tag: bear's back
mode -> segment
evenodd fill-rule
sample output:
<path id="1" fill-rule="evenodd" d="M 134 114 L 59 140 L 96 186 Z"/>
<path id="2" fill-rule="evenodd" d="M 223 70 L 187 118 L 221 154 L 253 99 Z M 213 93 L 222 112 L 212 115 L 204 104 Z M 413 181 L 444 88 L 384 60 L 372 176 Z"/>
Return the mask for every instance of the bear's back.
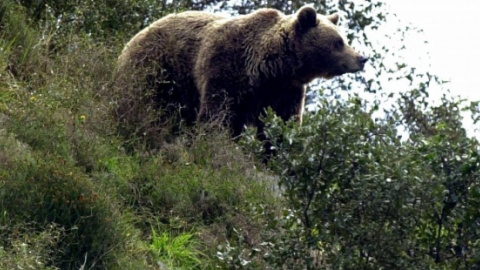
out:
<path id="1" fill-rule="evenodd" d="M 176 55 L 184 59 L 177 59 L 180 63 L 171 63 L 176 66 L 183 63 L 185 59 L 191 59 L 191 56 L 195 54 L 205 26 L 214 21 L 226 18 L 222 16 L 199 11 L 188 11 L 177 14 L 171 14 L 154 22 L 135 35 L 126 45 L 118 59 L 119 66 L 141 66 L 153 62 L 161 63 L 165 61 L 173 61 L 176 59 L 171 59 L 170 55 Z"/>

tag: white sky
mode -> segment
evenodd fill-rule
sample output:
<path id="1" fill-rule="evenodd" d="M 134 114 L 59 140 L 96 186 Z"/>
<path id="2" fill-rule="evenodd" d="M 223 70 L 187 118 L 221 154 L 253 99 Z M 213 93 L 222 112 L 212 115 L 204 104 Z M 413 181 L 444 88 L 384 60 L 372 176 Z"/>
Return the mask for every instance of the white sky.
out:
<path id="1" fill-rule="evenodd" d="M 407 54 L 415 55 L 422 54 L 422 50 L 426 50 L 430 55 L 430 72 L 437 75 L 442 79 L 450 81 L 446 88 L 450 89 L 451 94 L 461 96 L 469 101 L 480 100 L 480 0 L 390 0 L 386 1 L 390 6 L 393 13 L 397 14 L 399 19 L 424 30 L 425 39 L 428 43 L 425 48 L 416 51 L 416 46 L 407 47 Z M 480 126 L 474 126 L 468 114 L 464 116 L 464 124 L 468 133 L 480 139 Z M 434 93 L 429 93 L 432 98 L 439 97 Z"/>
<path id="2" fill-rule="evenodd" d="M 392 0 L 387 2 L 391 7 L 391 11 L 397 14 L 400 19 L 409 22 L 413 25 L 423 29 L 426 38 L 429 42 L 428 48 L 431 58 L 431 63 L 432 73 L 439 75 L 440 78 L 451 81 L 450 89 L 453 94 L 457 94 L 465 98 L 472 100 L 480 100 L 480 0 L 460 0 L 456 1 L 448 0 Z"/>

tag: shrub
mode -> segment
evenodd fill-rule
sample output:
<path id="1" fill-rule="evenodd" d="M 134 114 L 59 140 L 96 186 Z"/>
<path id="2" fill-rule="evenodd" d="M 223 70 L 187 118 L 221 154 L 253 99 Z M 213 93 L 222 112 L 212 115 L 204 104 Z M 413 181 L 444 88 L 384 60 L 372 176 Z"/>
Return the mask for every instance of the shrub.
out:
<path id="1" fill-rule="evenodd" d="M 237 266 L 243 262 L 250 262 L 259 255 L 267 266 L 275 268 L 381 269 L 386 268 L 402 269 L 439 267 L 469 269 L 477 267 L 479 262 L 477 244 L 478 227 L 471 227 L 480 220 L 477 209 L 479 170 L 479 146 L 476 139 L 466 137 L 465 131 L 461 127 L 459 115 L 461 103 L 444 98 L 440 106 L 423 111 L 403 105 L 402 115 L 399 111 L 392 111 L 389 118 L 373 120 L 372 114 L 378 107 L 366 110 L 361 106 L 362 100 L 356 97 L 346 102 L 330 102 L 323 98 L 319 110 L 312 114 L 307 114 L 301 127 L 295 122 L 284 123 L 271 112 L 267 113 L 265 130 L 268 143 L 276 150 L 267 166 L 279 176 L 282 195 L 286 199 L 287 207 L 282 215 L 272 213 L 265 226 L 264 245 L 254 248 L 243 245 L 225 245 L 222 251 L 222 265 Z M 254 136 L 245 136 L 245 146 L 263 156 L 263 149 Z M 404 120 L 410 129 L 410 140 L 402 140 L 396 129 Z M 239 258 L 239 260 L 225 260 L 225 258 Z"/>

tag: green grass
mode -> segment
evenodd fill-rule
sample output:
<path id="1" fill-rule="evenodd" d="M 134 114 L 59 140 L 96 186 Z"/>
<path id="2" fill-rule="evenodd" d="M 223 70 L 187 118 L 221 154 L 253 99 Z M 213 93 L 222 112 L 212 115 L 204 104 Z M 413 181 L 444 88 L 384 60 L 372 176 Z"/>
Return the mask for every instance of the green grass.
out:
<path id="1" fill-rule="evenodd" d="M 48 226 L 42 231 L 33 233 L 28 231 L 31 226 L 28 224 L 19 224 L 18 226 L 8 231 L 9 235 L 8 237 L 9 243 L 8 247 L 0 246 L 0 269 L 30 269 L 49 270 L 58 269 L 57 267 L 47 266 L 51 263 L 50 256 L 63 235 L 63 230 L 54 225 Z M 2 226 L 2 229 L 8 229 Z M 5 230 L 2 234 L 6 234 Z M 5 218 L 6 213 L 3 213 Z"/>
<path id="2" fill-rule="evenodd" d="M 154 149 L 142 147 L 142 136 L 134 139 L 139 143 L 133 148 L 127 148 L 125 138 L 117 134 L 118 123 L 112 112 L 116 104 L 111 97 L 115 60 L 122 46 L 96 40 L 84 33 L 58 33 L 47 27 L 39 28 L 29 23 L 24 11 L 12 1 L 1 1 L 0 6 L 0 237 L 0 269 L 158 269 L 157 261 L 161 261 L 174 269 L 210 269 L 215 267 L 216 247 L 232 236 L 232 231 L 237 228 L 250 236 L 253 242 L 259 242 L 262 220 L 249 214 L 251 205 L 274 205 L 279 202 L 256 172 L 255 165 L 224 132 L 187 129 L 180 135 L 161 143 L 161 147 Z"/>
<path id="3" fill-rule="evenodd" d="M 171 232 L 164 232 L 159 234 L 152 227 L 152 242 L 150 246 L 151 251 L 158 264 L 164 264 L 170 268 L 168 269 L 202 269 L 202 259 L 206 256 L 199 251 L 200 242 L 196 239 L 193 233 L 186 232 L 175 235 Z"/>

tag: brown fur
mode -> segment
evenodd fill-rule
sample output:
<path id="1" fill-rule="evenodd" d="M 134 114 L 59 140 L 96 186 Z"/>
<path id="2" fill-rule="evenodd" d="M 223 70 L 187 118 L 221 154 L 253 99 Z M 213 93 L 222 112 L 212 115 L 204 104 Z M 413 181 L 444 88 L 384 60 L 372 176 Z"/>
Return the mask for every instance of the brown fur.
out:
<path id="1" fill-rule="evenodd" d="M 272 107 L 277 114 L 286 120 L 295 117 L 300 120 L 304 104 L 306 84 L 318 77 L 329 78 L 349 72 L 361 71 L 366 60 L 346 44 L 337 29 L 338 15 L 322 16 L 310 7 L 304 7 L 296 14 L 287 16 L 273 9 L 261 9 L 251 14 L 232 18 L 201 12 L 187 12 L 168 16 L 155 22 L 135 36 L 126 46 L 119 59 L 120 70 L 129 68 L 147 70 L 148 87 L 154 89 L 156 98 L 163 108 L 170 104 L 181 107 L 180 114 L 190 122 L 211 120 L 222 112 L 226 112 L 224 121 L 232 130 L 234 135 L 238 135 L 246 124 L 262 127 L 259 117 L 267 107 Z"/>
<path id="2" fill-rule="evenodd" d="M 155 99 L 157 107 L 166 110 L 165 114 L 169 117 L 177 113 L 189 123 L 195 123 L 200 103 L 200 95 L 195 85 L 192 68 L 195 64 L 203 31 L 207 24 L 222 17 L 195 11 L 181 13 L 169 15 L 153 23 L 133 37 L 124 48 L 118 60 L 118 74 L 123 78 L 127 77 L 130 83 L 134 82 L 142 87 L 147 87 L 155 92 L 150 98 Z"/>

